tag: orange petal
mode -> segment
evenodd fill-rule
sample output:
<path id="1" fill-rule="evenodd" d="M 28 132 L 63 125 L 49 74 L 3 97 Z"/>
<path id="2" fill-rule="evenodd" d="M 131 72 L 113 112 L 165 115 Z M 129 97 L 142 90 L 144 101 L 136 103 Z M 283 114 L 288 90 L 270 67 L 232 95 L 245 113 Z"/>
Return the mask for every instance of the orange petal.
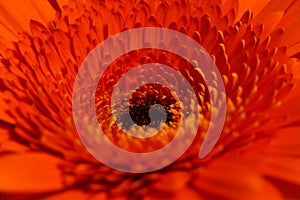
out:
<path id="1" fill-rule="evenodd" d="M 268 35 L 274 30 L 276 30 L 276 27 L 281 28 L 281 27 L 285 28 L 289 27 L 289 32 L 298 39 L 299 38 L 297 32 L 295 29 L 299 23 L 299 17 L 295 17 L 299 12 L 299 6 L 292 4 L 298 4 L 297 0 L 287 0 L 283 1 L 281 0 L 263 1 L 259 0 L 247 1 L 243 1 L 239 0 L 239 10 L 237 15 L 236 20 L 239 20 L 244 13 L 249 10 L 253 13 L 254 17 L 253 21 L 254 25 L 264 24 L 265 28 L 264 36 Z M 290 38 L 289 34 L 286 34 L 288 38 Z M 291 6 L 293 9 L 288 8 Z"/>
<path id="2" fill-rule="evenodd" d="M 300 156 L 300 139 L 299 141 L 300 133 L 300 126 L 295 126 L 297 127 L 292 127 L 281 129 L 278 130 L 276 135 L 272 140 L 267 150 L 267 153 L 273 155 L 284 155 L 288 156 L 289 155 Z"/>
<path id="3" fill-rule="evenodd" d="M 42 1 L 28 0 L 20 2 L 19 0 L 0 0 L 0 44 L 5 46 L 1 47 L 1 51 L 7 47 L 11 48 L 12 46 L 11 42 L 17 40 L 18 33 L 25 31 L 29 31 L 29 23 L 30 19 L 34 19 L 43 23 L 48 24 L 52 18 L 54 18 L 55 14 L 55 10 L 53 9 L 48 1 Z"/>
<path id="4" fill-rule="evenodd" d="M 222 199 L 281 199 L 279 192 L 268 182 L 252 167 L 236 159 L 226 157 L 218 159 L 214 162 L 209 165 L 204 169 L 199 169 L 199 170 L 193 180 L 194 180 L 193 185 L 201 191 L 208 192 L 210 197 L 212 195 L 219 198 L 222 197 Z"/>
<path id="5" fill-rule="evenodd" d="M 254 20 L 254 22 L 257 26 L 258 25 L 263 23 L 265 26 L 265 36 L 270 34 L 280 22 L 282 20 L 284 12 L 288 9 L 288 7 L 296 0 L 284 0 L 286 1 L 278 0 L 272 0 L 258 13 Z"/>
<path id="6" fill-rule="evenodd" d="M 185 172 L 180 172 L 172 172 L 161 175 L 159 182 L 157 182 L 154 186 L 154 188 L 161 191 L 172 192 L 179 190 L 187 185 L 188 182 L 191 177 L 189 173 Z"/>
<path id="7" fill-rule="evenodd" d="M 283 42 L 287 45 L 293 48 L 288 48 L 288 55 L 291 56 L 295 54 L 300 52 L 300 39 L 299 34 L 300 36 L 300 31 L 298 27 L 300 27 L 300 19 L 299 15 L 300 11 L 300 2 L 299 0 L 295 0 L 291 6 L 287 9 L 284 15 L 282 20 L 278 26 L 279 27 L 283 27 L 285 31 L 285 36 L 284 34 Z"/>
<path id="8" fill-rule="evenodd" d="M 70 0 L 48 0 L 48 1 L 56 11 L 61 12 L 61 8 L 66 5 L 68 5 L 68 4 Z"/>
<path id="9" fill-rule="evenodd" d="M 27 153 L 25 154 L 17 154 L 2 156 L 0 159 L 0 191 L 7 192 L 42 192 L 46 191 L 57 190 L 63 188 L 62 181 L 62 177 L 60 172 L 58 168 L 57 169 L 60 159 L 45 153 Z"/>
<path id="10" fill-rule="evenodd" d="M 184 187 L 177 190 L 175 190 L 171 192 L 161 192 L 163 191 L 158 192 L 154 190 L 153 190 L 143 197 L 143 200 L 163 200 L 167 199 L 178 200 L 186 199 L 191 200 L 203 200 L 203 199 L 200 192 L 192 188 L 188 187 Z"/>
<path id="11" fill-rule="evenodd" d="M 10 107 L 10 103 L 4 100 L 5 96 L 7 100 L 7 93 L 3 92 L 0 92 L 0 109 L 1 107 L 0 112 L 0 121 L 2 121 L 9 124 L 14 124 L 15 122 L 15 120 L 7 113 L 7 109 Z"/>
<path id="12" fill-rule="evenodd" d="M 254 16 L 258 14 L 270 1 L 265 0 L 256 0 L 248 1 L 238 0 L 238 12 L 236 16 L 236 20 L 239 20 L 246 11 L 249 10 L 254 14 Z"/>
<path id="13" fill-rule="evenodd" d="M 299 199 L 300 195 L 300 191 L 299 186 L 296 185 L 289 182 L 282 181 L 278 180 L 273 180 L 272 178 L 272 184 L 276 185 L 278 187 L 285 198 L 285 199 L 294 200 Z"/>
<path id="14" fill-rule="evenodd" d="M 33 0 L 28 0 L 24 1 L 23 0 L 21 4 L 19 0 L 9 0 L 11 1 L 0 0 L 0 8 L 1 12 L 0 17 L 0 21 L 4 24 L 11 28 L 16 33 L 19 31 L 29 31 L 29 23 L 30 19 L 33 19 L 41 22 L 45 24 L 48 24 L 50 20 L 54 17 L 55 13 L 54 9 L 51 6 L 47 1 L 41 1 L 37 2 Z"/>
<path id="15" fill-rule="evenodd" d="M 12 134 L 14 127 L 6 124 L 1 124 L 1 121 L 0 124 L 0 152 L 21 152 L 29 149 L 25 146 L 10 139 L 10 134 Z"/>
<path id="16" fill-rule="evenodd" d="M 68 4 L 70 0 L 53 0 L 56 1 L 60 7 L 64 7 L 63 6 Z M 83 2 L 83 1 L 82 0 L 82 2 Z M 52 1 L 52 0 L 51 0 L 51 1 Z"/>
<path id="17" fill-rule="evenodd" d="M 266 158 L 262 164 L 259 169 L 270 178 L 280 180 L 292 184 L 298 185 L 298 190 L 300 187 L 300 169 L 299 167 L 300 163 L 299 159 L 300 151 L 300 143 L 299 139 L 300 133 L 300 126 L 292 127 L 282 129 L 277 131 L 278 133 L 272 140 L 266 152 Z"/>
<path id="18" fill-rule="evenodd" d="M 186 188 L 183 188 L 175 192 L 173 200 L 180 200 L 184 199 L 195 200 L 202 200 L 205 198 L 202 198 L 200 192 L 198 192 L 194 189 L 188 187 L 184 187 Z"/>
<path id="19" fill-rule="evenodd" d="M 272 178 L 278 179 L 296 184 L 300 187 L 300 170 L 299 165 L 300 167 L 300 161 L 298 157 L 294 156 L 279 155 L 275 155 L 273 156 L 268 156 L 265 161 L 264 164 L 261 165 L 260 170 L 263 173 L 268 176 Z"/>
<path id="20" fill-rule="evenodd" d="M 80 190 L 70 190 L 66 191 L 63 191 L 59 193 L 51 195 L 43 199 L 48 200 L 58 200 L 56 199 L 63 200 L 78 200 L 87 199 L 91 199 L 91 198 L 90 194 L 84 191 Z M 99 199 L 103 200 L 106 198 L 100 198 Z"/>

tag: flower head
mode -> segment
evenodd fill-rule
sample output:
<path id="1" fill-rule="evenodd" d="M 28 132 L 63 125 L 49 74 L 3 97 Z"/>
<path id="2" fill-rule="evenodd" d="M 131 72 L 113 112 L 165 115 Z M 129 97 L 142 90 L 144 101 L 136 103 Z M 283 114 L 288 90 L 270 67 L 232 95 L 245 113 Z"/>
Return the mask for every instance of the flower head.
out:
<path id="1" fill-rule="evenodd" d="M 0 193 L 4 198 L 105 199 L 242 199 L 282 199 L 299 197 L 300 177 L 299 165 L 300 161 L 299 122 L 298 104 L 300 43 L 297 27 L 300 23 L 298 15 L 300 8 L 300 0 L 252 1 L 224 0 L 206 1 L 182 0 L 138 1 L 130 0 L 98 1 L 94 0 L 46 1 L 25 1 L 21 4 L 15 0 L 0 2 L 0 30 L 0 106 Z M 80 141 L 72 117 L 72 91 L 76 75 L 80 66 L 88 53 L 100 43 L 111 36 L 126 30 L 148 26 L 169 28 L 188 35 L 203 46 L 211 56 L 222 75 L 227 95 L 227 111 L 226 120 L 221 137 L 212 152 L 205 159 L 198 159 L 197 152 L 206 132 L 211 113 L 208 93 L 202 78 L 192 69 L 191 65 L 172 53 L 154 49 L 138 50 L 124 55 L 111 64 L 100 82 L 95 104 L 99 112 L 97 116 L 101 125 L 111 131 L 107 135 L 117 145 L 131 151 L 146 150 L 137 141 L 120 134 L 131 126 L 124 121 L 123 102 L 119 103 L 119 126 L 110 123 L 109 97 L 113 89 L 108 83 L 113 84 L 129 69 L 145 63 L 158 62 L 171 65 L 185 76 L 191 84 L 197 94 L 201 112 L 201 124 L 195 142 L 181 158 L 171 165 L 159 171 L 143 174 L 131 174 L 114 170 L 102 164 L 90 155 Z M 160 148 L 172 139 L 180 111 L 172 92 L 159 85 L 146 85 L 138 89 L 131 99 L 130 115 L 138 125 L 150 123 L 143 117 L 153 104 L 160 103 L 167 112 L 167 123 L 164 137 L 157 137 L 147 142 L 150 151 Z M 164 101 L 164 95 L 170 97 L 173 101 Z"/>

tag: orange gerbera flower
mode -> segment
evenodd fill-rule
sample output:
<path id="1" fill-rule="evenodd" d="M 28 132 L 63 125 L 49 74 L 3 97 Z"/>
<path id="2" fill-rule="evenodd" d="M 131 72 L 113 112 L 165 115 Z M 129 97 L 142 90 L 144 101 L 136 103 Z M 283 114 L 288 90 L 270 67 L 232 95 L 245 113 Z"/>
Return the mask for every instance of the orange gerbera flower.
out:
<path id="1" fill-rule="evenodd" d="M 251 1 L 231 0 L 124 0 L 102 1 L 93 0 L 5 1 L 0 2 L 0 128 L 0 199 L 296 199 L 300 197 L 300 144 L 299 83 L 300 33 L 298 29 L 300 25 L 300 0 L 255 0 Z M 129 29 L 149 26 L 173 29 L 190 36 L 204 47 L 213 59 L 222 75 L 227 95 L 227 111 L 226 120 L 221 137 L 212 152 L 203 159 L 198 159 L 198 150 L 209 121 L 210 112 L 209 99 L 202 78 L 192 71 L 189 63 L 184 63 L 177 55 L 153 49 L 130 52 L 114 62 L 104 76 L 103 81 L 112 83 L 131 67 L 146 63 L 159 62 L 176 66 L 189 81 L 197 93 L 202 112 L 201 123 L 195 143 L 191 147 L 181 158 L 166 168 L 154 172 L 142 174 L 133 174 L 117 171 L 102 164 L 89 154 L 79 139 L 72 117 L 72 90 L 78 69 L 89 52 L 100 43 L 111 36 Z M 165 109 L 170 109 L 159 91 L 172 95 L 160 85 L 147 85 L 139 89 L 132 101 L 131 114 L 139 125 L 148 124 L 142 116 L 152 102 L 142 102 L 141 97 L 149 97 L 144 92 L 157 93 Z M 101 112 L 108 103 L 104 92 L 112 90 L 106 85 L 96 99 L 97 109 Z M 128 138 L 115 138 L 113 130 L 109 138 L 117 144 L 129 150 L 141 151 L 125 143 Z M 167 138 L 155 138 L 149 151 L 166 144 L 174 136 L 172 132 Z M 176 113 L 180 111 L 175 107 L 168 114 L 167 122 L 170 127 L 178 120 Z M 98 115 L 99 122 L 103 122 L 104 127 L 114 130 L 105 120 L 108 116 Z M 131 126 L 123 121 L 121 128 L 125 129 Z M 119 115 L 122 122 L 123 111 Z"/>

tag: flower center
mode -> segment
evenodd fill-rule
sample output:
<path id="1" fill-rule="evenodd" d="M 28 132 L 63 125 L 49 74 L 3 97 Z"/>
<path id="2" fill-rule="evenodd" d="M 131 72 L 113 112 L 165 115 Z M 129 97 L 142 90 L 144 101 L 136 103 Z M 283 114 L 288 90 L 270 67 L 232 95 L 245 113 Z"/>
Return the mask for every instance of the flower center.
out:
<path id="1" fill-rule="evenodd" d="M 160 129 L 160 127 L 164 122 L 169 126 L 171 122 L 175 122 L 176 117 L 173 111 L 174 107 L 177 113 L 180 106 L 175 105 L 177 101 L 171 93 L 169 89 L 158 84 L 147 84 L 137 89 L 132 95 L 130 99 L 128 104 L 128 108 L 124 107 L 116 120 L 118 124 L 121 124 L 122 129 L 129 130 L 133 125 L 140 126 L 147 128 L 153 128 Z"/>

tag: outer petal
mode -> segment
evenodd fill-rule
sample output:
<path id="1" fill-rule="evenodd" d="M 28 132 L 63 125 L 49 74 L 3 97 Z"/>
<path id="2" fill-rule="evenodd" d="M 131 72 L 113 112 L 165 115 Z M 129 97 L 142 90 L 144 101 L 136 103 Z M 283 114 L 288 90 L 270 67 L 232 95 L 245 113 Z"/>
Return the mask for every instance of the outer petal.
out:
<path id="1" fill-rule="evenodd" d="M 300 19 L 299 15 L 300 9 L 300 0 L 284 0 L 286 1 L 278 0 L 256 0 L 250 1 L 234 0 L 226 0 L 222 3 L 230 2 L 230 4 L 236 3 L 238 1 L 238 12 L 236 16 L 236 20 L 240 19 L 243 14 L 249 9 L 253 14 L 254 18 L 253 24 L 255 25 L 264 24 L 264 32 L 263 37 L 267 37 L 270 33 L 278 28 L 283 28 L 285 32 L 283 39 L 281 44 L 289 47 L 287 52 L 290 57 L 300 52 L 300 46 L 299 31 L 296 27 L 300 27 Z"/>
<path id="2" fill-rule="evenodd" d="M 100 192 L 97 195 L 87 192 L 88 191 L 78 190 L 73 189 L 75 190 L 70 190 L 61 192 L 56 194 L 50 195 L 44 198 L 46 200 L 75 200 L 92 199 L 96 199 L 103 200 L 107 199 L 105 195 L 106 194 L 104 194 Z"/>
<path id="3" fill-rule="evenodd" d="M 194 187 L 195 187 L 207 194 L 209 198 L 215 197 L 215 199 L 282 199 L 282 198 L 278 190 L 262 177 L 257 170 L 253 167 L 248 165 L 242 161 L 235 158 L 230 158 L 227 156 L 223 158 L 220 158 L 213 162 L 204 169 L 200 169 L 194 177 L 193 182 Z"/>
<path id="4" fill-rule="evenodd" d="M 293 3 L 285 12 L 282 20 L 278 26 L 279 27 L 283 27 L 285 31 L 285 36 L 284 34 L 283 42 L 289 46 L 287 54 L 291 56 L 295 54 L 300 53 L 300 36 L 299 38 L 300 32 L 299 28 L 300 26 L 300 19 L 299 15 L 300 11 L 300 1 L 298 0 L 297 0 L 293 2 Z M 299 54 L 298 59 L 300 56 Z"/>
<path id="5" fill-rule="evenodd" d="M 300 162 L 299 158 L 300 154 L 300 143 L 299 139 L 300 133 L 300 126 L 291 127 L 280 130 L 277 131 L 276 136 L 272 139 L 270 144 L 267 149 L 265 159 L 259 169 L 266 175 L 275 179 L 279 179 L 285 181 L 296 184 L 300 189 L 300 167 L 299 169 Z"/>
<path id="6" fill-rule="evenodd" d="M 18 192 L 16 193 L 25 192 L 42 192 L 46 191 L 57 190 L 63 188 L 62 181 L 61 173 L 58 169 L 58 164 L 60 161 L 60 159 L 45 153 L 28 153 L 24 154 L 13 154 L 0 157 L 0 191 L 5 192 Z"/>
<path id="7" fill-rule="evenodd" d="M 30 19 L 34 19 L 44 23 L 45 24 L 49 24 L 50 20 L 54 18 L 55 11 L 48 1 L 44 0 L 37 1 L 33 0 L 26 0 L 22 1 L 18 0 L 0 0 L 0 46 L 1 44 L 0 50 L 4 50 L 7 47 L 11 47 L 11 41 L 16 41 L 18 33 L 25 31 L 29 31 L 29 23 Z"/>

